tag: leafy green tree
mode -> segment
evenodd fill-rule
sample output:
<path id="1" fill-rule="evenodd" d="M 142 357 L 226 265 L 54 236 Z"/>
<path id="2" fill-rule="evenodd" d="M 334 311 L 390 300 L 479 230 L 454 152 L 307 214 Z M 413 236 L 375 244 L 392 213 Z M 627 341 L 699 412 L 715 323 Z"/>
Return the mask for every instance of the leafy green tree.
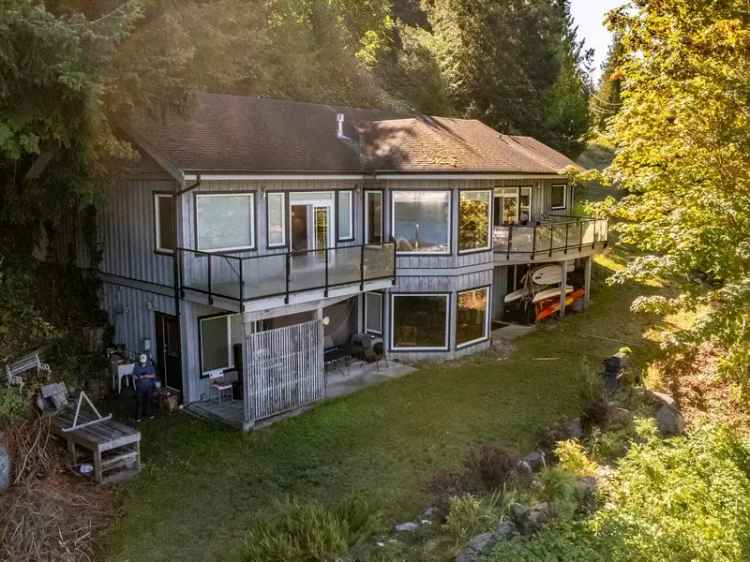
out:
<path id="1" fill-rule="evenodd" d="M 603 72 L 597 90 L 591 99 L 591 109 L 593 124 L 599 131 L 604 131 L 607 125 L 607 121 L 617 113 L 622 103 L 621 91 L 622 87 L 622 75 L 619 69 L 622 56 L 622 42 L 619 35 L 615 34 L 602 67 Z"/>
<path id="2" fill-rule="evenodd" d="M 696 3 L 688 0 L 638 0 L 630 11 L 624 8 L 610 13 L 609 24 L 622 40 L 622 108 L 611 121 L 608 136 L 616 152 L 612 164 L 598 179 L 617 185 L 624 195 L 618 202 L 610 201 L 606 208 L 617 220 L 621 241 L 639 248 L 645 255 L 632 261 L 616 280 L 654 276 L 667 280 L 676 290 L 675 296 L 642 298 L 634 304 L 634 309 L 660 312 L 697 311 L 699 320 L 693 327 L 679 331 L 666 345 L 673 356 L 687 359 L 706 342 L 721 352 L 721 370 L 746 390 L 750 389 L 750 10 L 745 0 L 726 0 Z"/>

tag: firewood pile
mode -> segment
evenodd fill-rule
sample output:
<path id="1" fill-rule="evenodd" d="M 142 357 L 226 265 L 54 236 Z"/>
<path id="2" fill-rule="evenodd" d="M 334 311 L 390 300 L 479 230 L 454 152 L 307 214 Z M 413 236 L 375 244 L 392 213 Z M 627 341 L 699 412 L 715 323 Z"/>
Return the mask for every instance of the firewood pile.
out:
<path id="1" fill-rule="evenodd" d="M 51 418 L 40 418 L 21 423 L 8 430 L 8 442 L 14 464 L 13 486 L 0 497 L 3 507 L 0 511 L 0 560 L 11 560 L 20 562 L 45 560 L 70 562 L 95 560 L 94 541 L 98 533 L 107 528 L 112 521 L 113 513 L 111 492 L 95 485 L 72 471 L 66 466 L 62 449 L 51 440 Z"/>

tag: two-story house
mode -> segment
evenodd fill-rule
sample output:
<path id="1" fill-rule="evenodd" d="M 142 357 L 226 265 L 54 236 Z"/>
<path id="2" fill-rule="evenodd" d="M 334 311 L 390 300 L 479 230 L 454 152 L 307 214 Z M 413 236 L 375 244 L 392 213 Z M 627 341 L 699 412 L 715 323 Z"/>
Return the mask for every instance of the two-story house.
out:
<path id="1" fill-rule="evenodd" d="M 257 420 L 322 397 L 324 348 L 346 343 L 354 333 L 369 333 L 381 338 L 387 356 L 402 360 L 449 359 L 488 348 L 493 322 L 503 319 L 505 297 L 522 287 L 535 263 L 560 265 L 559 291 L 564 304 L 567 284 L 578 285 L 588 298 L 592 256 L 606 245 L 606 222 L 573 218 L 574 193 L 561 172 L 574 162 L 532 138 L 502 135 L 477 121 L 421 116 L 388 115 L 384 112 L 227 95 L 200 94 L 187 115 L 130 123 L 123 127 L 141 154 L 141 159 L 113 181 L 98 221 L 103 260 L 98 266 L 103 285 L 103 305 L 115 329 L 115 341 L 136 352 L 150 346 L 165 385 L 179 391 L 185 404 L 209 400 L 212 377 L 236 369 L 244 383 L 241 405 L 243 427 L 248 428 Z"/>

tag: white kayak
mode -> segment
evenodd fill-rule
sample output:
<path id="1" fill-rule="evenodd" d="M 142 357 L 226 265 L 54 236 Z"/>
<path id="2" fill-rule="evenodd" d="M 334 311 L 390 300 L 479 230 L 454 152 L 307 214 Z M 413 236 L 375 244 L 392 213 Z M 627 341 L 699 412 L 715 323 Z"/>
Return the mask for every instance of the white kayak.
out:
<path id="1" fill-rule="evenodd" d="M 522 288 L 506 295 L 504 298 L 504 302 L 507 304 L 519 300 L 523 298 L 529 294 L 528 288 Z"/>
<path id="2" fill-rule="evenodd" d="M 544 290 L 534 295 L 533 303 L 537 303 L 551 298 L 557 297 L 559 298 L 561 291 L 560 286 Z M 573 286 L 567 285 L 566 288 L 566 295 L 574 291 Z"/>
<path id="3" fill-rule="evenodd" d="M 532 272 L 531 279 L 534 284 L 541 285 L 553 285 L 561 283 L 561 267 L 558 265 L 548 265 L 538 268 Z M 575 267 L 573 263 L 568 263 L 568 273 L 575 271 Z"/>

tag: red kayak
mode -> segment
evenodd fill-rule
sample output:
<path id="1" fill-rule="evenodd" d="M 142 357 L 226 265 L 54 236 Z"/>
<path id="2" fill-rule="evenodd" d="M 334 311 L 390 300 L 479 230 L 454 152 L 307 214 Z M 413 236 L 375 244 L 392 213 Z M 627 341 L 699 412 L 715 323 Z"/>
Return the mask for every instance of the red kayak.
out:
<path id="1" fill-rule="evenodd" d="M 543 301 L 537 304 L 536 309 L 536 322 L 541 321 L 555 314 L 560 308 L 560 300 L 558 296 L 556 298 Z M 570 293 L 566 296 L 565 305 L 567 307 L 585 296 L 585 290 L 581 288 Z"/>

